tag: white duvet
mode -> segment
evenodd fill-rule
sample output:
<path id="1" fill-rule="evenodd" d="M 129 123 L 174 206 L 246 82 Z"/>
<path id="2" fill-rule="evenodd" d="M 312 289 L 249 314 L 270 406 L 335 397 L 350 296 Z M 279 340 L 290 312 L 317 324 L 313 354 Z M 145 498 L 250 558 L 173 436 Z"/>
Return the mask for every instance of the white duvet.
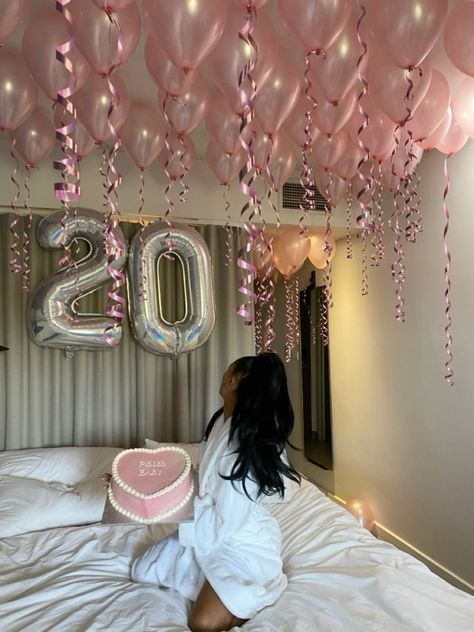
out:
<path id="1" fill-rule="evenodd" d="M 274 605 L 265 609 L 240 629 L 249 632 L 312 632 L 423 631 L 453 632 L 474 630 L 474 599 L 443 581 L 412 557 L 377 539 L 357 525 L 353 518 L 308 482 L 304 482 L 290 503 L 271 508 L 282 528 L 284 540 L 284 563 L 289 582 L 288 588 Z M 153 585 L 131 583 L 129 576 L 130 563 L 156 538 L 170 532 L 166 527 L 144 527 L 132 525 L 95 525 L 59 528 L 0 539 L 0 632 L 82 632 L 89 631 L 132 632 L 175 632 L 188 630 L 186 623 L 190 603 L 176 593 L 159 589 Z"/>

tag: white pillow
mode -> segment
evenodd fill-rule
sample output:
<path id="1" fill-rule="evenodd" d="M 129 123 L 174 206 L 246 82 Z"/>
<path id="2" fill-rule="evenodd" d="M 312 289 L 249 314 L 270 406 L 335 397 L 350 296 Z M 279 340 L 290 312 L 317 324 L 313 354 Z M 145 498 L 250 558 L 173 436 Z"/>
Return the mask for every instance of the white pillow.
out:
<path id="1" fill-rule="evenodd" d="M 165 447 L 168 445 L 175 445 L 185 450 L 189 455 L 191 459 L 192 465 L 196 468 L 199 462 L 199 457 L 200 443 L 170 443 L 160 442 L 146 438 L 144 447 L 149 449 L 153 449 L 161 447 Z"/>
<path id="2" fill-rule="evenodd" d="M 92 477 L 100 477 L 106 467 L 112 462 L 115 455 L 119 453 L 122 449 L 107 447 L 59 447 L 57 448 L 40 448 L 4 451 L 0 453 L 0 476 L 5 475 L 26 478 L 32 478 L 47 482 L 57 482 L 72 485 Z"/>
<path id="3" fill-rule="evenodd" d="M 120 449 L 114 448 L 49 448 L 41 449 L 10 451 L 0 454 L 0 538 L 51 528 L 88 524 L 101 521 L 106 495 L 106 490 L 100 476 L 106 471 L 110 472 L 113 459 Z"/>

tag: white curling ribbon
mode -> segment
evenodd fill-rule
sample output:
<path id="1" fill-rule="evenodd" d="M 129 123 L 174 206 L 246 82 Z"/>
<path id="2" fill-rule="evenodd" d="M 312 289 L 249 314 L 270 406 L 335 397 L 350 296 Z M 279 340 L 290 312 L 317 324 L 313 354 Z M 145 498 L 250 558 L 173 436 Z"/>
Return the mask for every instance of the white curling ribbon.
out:
<path id="1" fill-rule="evenodd" d="M 147 351 L 176 358 L 180 354 L 192 351 L 206 342 L 211 334 L 215 323 L 215 302 L 210 253 L 204 240 L 198 232 L 185 225 L 175 226 L 170 233 L 170 226 L 165 222 L 156 222 L 141 229 L 134 237 L 130 246 L 128 268 L 128 290 L 130 319 L 135 337 L 140 345 Z M 163 307 L 163 289 L 160 279 L 159 269 L 172 243 L 172 252 L 181 266 L 181 280 L 185 306 L 185 313 L 181 320 L 172 323 L 165 319 Z"/>

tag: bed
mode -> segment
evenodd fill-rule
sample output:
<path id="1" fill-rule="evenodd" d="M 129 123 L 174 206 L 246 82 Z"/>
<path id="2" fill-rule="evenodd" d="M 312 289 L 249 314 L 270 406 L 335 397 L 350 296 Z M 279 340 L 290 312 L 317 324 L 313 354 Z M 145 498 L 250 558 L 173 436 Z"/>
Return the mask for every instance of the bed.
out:
<path id="1" fill-rule="evenodd" d="M 99 523 L 105 495 L 100 478 L 117 452 L 115 448 L 54 448 L 41 450 L 10 451 L 0 454 L 0 559 L 0 628 L 2 632 L 51 631 L 175 632 L 189 630 L 186 624 L 190 603 L 175 592 L 162 590 L 153 585 L 131 583 L 129 576 L 130 563 L 153 541 L 172 531 L 172 526 L 107 525 Z M 376 538 L 358 525 L 354 518 L 308 481 L 304 481 L 289 503 L 270 507 L 281 525 L 284 541 L 283 558 L 289 581 L 288 588 L 277 602 L 240 628 L 245 632 L 364 631 L 428 631 L 453 632 L 474 630 L 474 598 L 448 584 L 411 556 Z"/>

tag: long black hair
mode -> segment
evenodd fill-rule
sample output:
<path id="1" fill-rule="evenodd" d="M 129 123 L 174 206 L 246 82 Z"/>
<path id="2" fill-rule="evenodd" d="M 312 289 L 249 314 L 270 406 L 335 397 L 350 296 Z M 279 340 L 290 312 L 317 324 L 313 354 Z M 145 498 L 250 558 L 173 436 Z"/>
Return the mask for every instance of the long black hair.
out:
<path id="1" fill-rule="evenodd" d="M 236 393 L 236 403 L 230 424 L 229 443 L 236 437 L 238 446 L 235 452 L 237 457 L 229 476 L 222 476 L 228 481 L 242 481 L 243 489 L 247 494 L 246 483 L 249 477 L 258 485 L 258 496 L 278 494 L 283 497 L 285 488 L 283 476 L 299 483 L 302 477 L 283 459 L 283 453 L 294 424 L 294 413 L 289 396 L 285 368 L 279 356 L 271 351 L 254 356 L 247 356 L 240 358 L 233 363 L 233 373 L 242 375 Z M 222 413 L 222 408 L 213 417 L 206 430 L 206 440 L 216 420 Z"/>

